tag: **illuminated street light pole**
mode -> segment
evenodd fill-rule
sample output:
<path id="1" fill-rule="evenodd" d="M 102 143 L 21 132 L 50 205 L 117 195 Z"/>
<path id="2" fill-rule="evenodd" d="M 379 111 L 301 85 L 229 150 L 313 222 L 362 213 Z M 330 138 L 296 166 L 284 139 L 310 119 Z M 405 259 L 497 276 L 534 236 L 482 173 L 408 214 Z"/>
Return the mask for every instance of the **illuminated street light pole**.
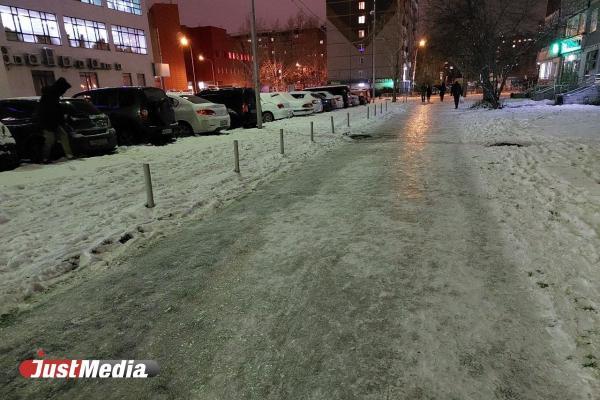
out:
<path id="1" fill-rule="evenodd" d="M 419 48 L 425 48 L 427 42 L 425 39 L 421 39 L 415 53 L 415 60 L 413 70 L 413 80 L 412 78 L 413 84 L 413 89 L 414 91 L 415 83 L 417 66 L 418 54 Z"/>
<path id="2" fill-rule="evenodd" d="M 192 45 L 190 41 L 185 36 L 180 39 L 180 44 L 184 47 L 185 47 L 189 46 L 190 52 L 190 56 L 192 65 L 193 79 L 193 93 L 195 93 L 197 88 L 196 86 L 197 84 L 195 69 L 195 60 L 194 58 Z"/>
<path id="3" fill-rule="evenodd" d="M 198 58 L 201 62 L 205 61 L 209 61 L 211 63 L 212 75 L 213 79 L 213 83 L 216 87 L 217 85 L 217 83 L 215 74 L 214 63 L 212 59 L 208 59 L 206 58 L 202 55 L 201 54 Z"/>
<path id="4" fill-rule="evenodd" d="M 259 71 L 258 48 L 257 40 L 256 23 L 255 0 L 251 0 L 252 15 L 251 16 L 251 37 L 252 43 L 253 65 L 254 82 L 255 98 L 256 107 L 257 127 L 259 129 L 263 129 L 262 110 L 260 94 L 260 78 Z"/>

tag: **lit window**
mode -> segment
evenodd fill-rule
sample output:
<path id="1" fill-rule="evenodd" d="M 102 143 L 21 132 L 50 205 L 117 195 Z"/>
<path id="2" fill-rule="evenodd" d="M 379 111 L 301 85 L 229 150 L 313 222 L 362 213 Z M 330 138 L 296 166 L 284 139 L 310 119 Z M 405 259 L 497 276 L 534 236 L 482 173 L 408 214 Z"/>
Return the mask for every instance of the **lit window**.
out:
<path id="1" fill-rule="evenodd" d="M 102 4 L 102 0 L 79 0 L 79 1 L 84 3 L 91 4 L 98 6 L 101 6 Z"/>
<path id="2" fill-rule="evenodd" d="M 358 5 L 358 9 L 361 10 L 365 10 L 366 3 L 364 2 L 366 1 L 359 1 Z"/>
<path id="3" fill-rule="evenodd" d="M 125 86 L 129 87 L 133 86 L 132 74 L 130 73 L 123 73 L 122 76 L 123 86 Z"/>
<path id="4" fill-rule="evenodd" d="M 592 11 L 590 26 L 590 32 L 594 32 L 597 30 L 598 24 L 598 19 L 599 9 L 597 8 Z"/>
<path id="5" fill-rule="evenodd" d="M 117 51 L 141 54 L 147 54 L 147 43 L 145 34 L 143 30 L 115 25 L 112 25 L 112 33 L 115 46 Z"/>
<path id="6" fill-rule="evenodd" d="M 68 17 L 64 17 L 64 24 L 70 47 L 77 47 L 93 49 L 109 50 L 108 39 L 108 34 L 104 23 Z"/>
<path id="7" fill-rule="evenodd" d="M 42 44 L 61 45 L 61 37 L 55 14 L 41 12 L 14 7 L 0 6 L 0 15 L 6 34 L 7 40 Z"/>
<path id="8" fill-rule="evenodd" d="M 358 23 L 361 24 L 365 24 L 366 22 L 366 16 L 362 15 L 358 17 Z"/>
<path id="9" fill-rule="evenodd" d="M 79 74 L 80 76 L 80 85 L 81 89 L 85 91 L 90 90 L 96 89 L 99 87 L 97 74 L 92 72 L 83 72 Z"/>
<path id="10" fill-rule="evenodd" d="M 364 38 L 365 36 L 365 30 L 362 30 L 362 29 L 358 31 L 358 37 L 360 38 Z"/>
<path id="11" fill-rule="evenodd" d="M 107 4 L 108 8 L 138 15 L 142 15 L 141 0 L 107 0 Z"/>

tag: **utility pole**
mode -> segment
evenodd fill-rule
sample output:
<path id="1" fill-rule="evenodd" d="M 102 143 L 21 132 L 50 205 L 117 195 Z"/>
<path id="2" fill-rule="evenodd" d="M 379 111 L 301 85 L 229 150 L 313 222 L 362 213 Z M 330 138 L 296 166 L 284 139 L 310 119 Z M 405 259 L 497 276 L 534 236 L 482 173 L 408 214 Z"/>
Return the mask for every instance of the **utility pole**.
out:
<path id="1" fill-rule="evenodd" d="M 251 37 L 252 43 L 253 65 L 254 84 L 255 96 L 256 109 L 257 123 L 257 129 L 263 129 L 262 109 L 260 93 L 260 78 L 259 71 L 258 48 L 257 40 L 256 23 L 255 0 L 251 0 L 252 13 L 251 20 Z"/>
<path id="2" fill-rule="evenodd" d="M 372 86 L 372 97 L 374 102 L 375 100 L 375 93 L 376 73 L 376 58 L 375 53 L 376 45 L 375 47 L 376 33 L 376 1 L 378 0 L 373 0 L 373 23 L 372 46 L 372 65 L 373 69 Z"/>

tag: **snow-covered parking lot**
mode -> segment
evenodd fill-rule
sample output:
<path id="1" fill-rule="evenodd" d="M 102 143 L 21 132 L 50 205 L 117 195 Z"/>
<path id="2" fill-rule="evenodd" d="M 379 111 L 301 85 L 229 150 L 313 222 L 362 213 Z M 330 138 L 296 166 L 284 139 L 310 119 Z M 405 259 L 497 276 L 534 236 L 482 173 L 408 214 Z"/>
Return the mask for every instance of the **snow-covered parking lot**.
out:
<path id="1" fill-rule="evenodd" d="M 109 265 L 109 261 L 127 247 L 172 230 L 187 220 L 196 219 L 304 160 L 327 151 L 346 141 L 344 133 L 362 131 L 403 110 L 402 105 L 390 105 L 389 114 L 366 120 L 367 109 L 363 106 L 330 113 L 279 121 L 265 125 L 266 129 L 234 130 L 227 135 L 180 138 L 176 143 L 163 147 L 143 146 L 120 148 L 116 154 L 61 162 L 51 165 L 25 165 L 13 171 L 0 173 L 0 313 L 10 309 L 35 292 L 40 292 L 72 270 L 83 267 L 98 268 Z M 146 209 L 142 163 L 150 163 L 157 206 L 153 209 Z M 234 173 L 233 139 L 240 143 L 241 174 Z M 279 129 L 285 132 L 285 156 L 280 156 Z M 310 143 L 310 121 L 315 123 L 315 143 Z M 336 134 L 331 133 L 330 116 L 335 116 Z M 347 129 L 347 110 L 350 114 L 352 127 Z"/>

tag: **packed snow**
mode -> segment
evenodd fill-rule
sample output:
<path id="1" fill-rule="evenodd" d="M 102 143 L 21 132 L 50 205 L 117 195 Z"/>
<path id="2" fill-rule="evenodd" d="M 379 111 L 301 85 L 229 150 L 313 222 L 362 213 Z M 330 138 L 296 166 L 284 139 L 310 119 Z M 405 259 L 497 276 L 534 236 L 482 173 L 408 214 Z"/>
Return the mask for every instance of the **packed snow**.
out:
<path id="1" fill-rule="evenodd" d="M 0 173 L 0 283 L 0 313 L 9 311 L 36 292 L 42 292 L 76 268 L 106 268 L 114 257 L 130 246 L 139 245 L 151 238 L 168 232 L 192 219 L 197 219 L 280 173 L 310 158 L 332 149 L 348 140 L 348 135 L 357 134 L 375 127 L 381 122 L 404 110 L 403 105 L 389 105 L 389 113 L 379 116 L 368 119 L 366 106 L 317 115 L 278 121 L 265 125 L 265 129 L 233 130 L 229 134 L 183 138 L 165 147 L 141 146 L 119 148 L 117 154 L 59 162 L 53 165 L 25 165 L 13 171 Z M 150 163 L 156 206 L 152 210 L 145 207 L 146 200 L 142 163 Z M 241 174 L 234 173 L 233 140 L 239 140 Z M 280 155 L 279 130 L 284 128 L 285 156 Z M 315 143 L 310 142 L 310 121 L 315 127 Z M 336 134 L 331 133 L 330 116 L 334 117 Z M 347 127 L 347 110 L 351 116 L 351 128 Z"/>
<path id="2" fill-rule="evenodd" d="M 467 110 L 460 114 L 462 129 L 457 133 L 473 163 L 479 170 L 479 180 L 500 225 L 516 264 L 520 266 L 525 279 L 544 305 L 548 332 L 557 337 L 576 338 L 571 354 L 575 354 L 575 362 L 597 375 L 600 368 L 600 196 L 600 107 L 578 105 L 556 106 L 524 100 L 507 102 L 504 109 L 495 111 Z"/>

